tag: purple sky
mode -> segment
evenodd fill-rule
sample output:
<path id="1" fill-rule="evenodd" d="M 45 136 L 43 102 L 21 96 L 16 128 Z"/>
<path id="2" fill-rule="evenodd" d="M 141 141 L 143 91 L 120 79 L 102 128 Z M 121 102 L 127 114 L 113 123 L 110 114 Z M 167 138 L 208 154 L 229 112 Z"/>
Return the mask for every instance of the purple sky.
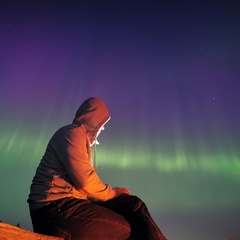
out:
<path id="1" fill-rule="evenodd" d="M 8 175 L 9 170 L 21 178 L 19 168 L 26 179 L 21 183 L 25 193 L 20 194 L 24 210 L 31 179 L 50 136 L 59 127 L 70 122 L 77 108 L 85 98 L 92 96 L 102 97 L 109 107 L 112 117 L 102 137 L 102 152 L 111 150 L 118 156 L 123 153 L 121 165 L 133 156 L 141 156 L 141 145 L 146 147 L 143 156 L 151 159 L 147 163 L 136 160 L 134 168 L 130 163 L 126 171 L 132 177 L 121 178 L 115 165 L 109 177 L 107 172 L 112 168 L 104 161 L 107 171 L 101 170 L 104 177 L 111 182 L 121 182 L 132 187 L 134 191 L 146 200 L 169 239 L 190 239 L 197 231 L 199 239 L 219 240 L 222 235 L 224 240 L 231 237 L 240 238 L 238 228 L 239 220 L 237 203 L 240 199 L 239 183 L 240 155 L 239 149 L 240 119 L 239 105 L 240 101 L 240 3 L 236 1 L 137 1 L 130 0 L 120 1 L 67 1 L 60 0 L 8 1 L 2 0 L 0 4 L 0 128 L 1 134 L 0 149 L 3 154 L 2 167 L 2 182 L 10 182 L 14 184 L 16 180 Z M 0 212 L 9 207 L 9 198 L 15 198 L 10 191 L 0 203 Z M 146 178 L 138 179 L 142 171 L 140 165 L 150 169 Z M 13 221 L 11 213 L 3 211 L 2 220 Z M 25 215 L 20 220 L 29 229 L 29 216 Z M 159 162 L 159 171 L 154 168 L 157 158 Z M 8 185 L 1 183 L 0 187 L 7 191 Z M 225 214 L 229 223 L 225 230 L 222 226 L 226 225 Z M 144 182 L 140 187 L 136 179 Z M 180 195 L 177 189 L 181 189 L 184 194 Z M 208 230 L 207 223 L 212 224 Z M 15 183 L 14 188 L 20 191 Z M 166 195 L 161 196 L 163 189 Z M 189 203 L 186 208 L 186 198 Z M 207 216 L 209 210 L 211 215 Z"/>

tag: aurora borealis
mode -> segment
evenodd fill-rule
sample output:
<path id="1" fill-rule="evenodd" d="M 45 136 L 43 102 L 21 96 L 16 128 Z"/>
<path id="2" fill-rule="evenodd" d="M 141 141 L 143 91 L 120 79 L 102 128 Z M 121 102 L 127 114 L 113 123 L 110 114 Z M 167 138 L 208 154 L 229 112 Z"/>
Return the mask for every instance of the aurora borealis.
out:
<path id="1" fill-rule="evenodd" d="M 240 221 L 240 151 L 239 147 L 240 135 L 240 113 L 239 109 L 240 97 L 240 4 L 236 1 L 184 1 L 180 2 L 162 1 L 54 1 L 5 1 L 0 2 L 0 108 L 1 112 L 0 125 L 1 179 L 0 220 L 15 225 L 19 222 L 24 229 L 32 229 L 26 201 L 32 177 L 52 134 L 60 127 L 71 122 L 78 107 L 86 98 L 93 96 L 102 98 L 110 109 L 111 119 L 99 138 L 100 144 L 97 148 L 97 168 L 102 179 L 114 186 L 128 187 L 132 193 L 141 197 L 147 204 L 151 213 L 168 239 L 216 240 L 233 238 L 240 239 L 239 225 Z"/>

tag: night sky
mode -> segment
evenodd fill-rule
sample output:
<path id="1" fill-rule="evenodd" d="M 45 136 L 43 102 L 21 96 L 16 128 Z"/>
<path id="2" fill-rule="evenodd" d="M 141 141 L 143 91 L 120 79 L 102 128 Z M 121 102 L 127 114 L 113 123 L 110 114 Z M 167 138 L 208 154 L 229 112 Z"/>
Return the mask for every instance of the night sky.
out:
<path id="1" fill-rule="evenodd" d="M 148 0 L 144 1 L 122 0 L 84 1 L 42 0 L 26 1 L 0 0 L 0 154 L 0 220 L 15 225 L 19 223 L 22 228 L 32 230 L 27 201 L 30 184 L 49 139 L 57 129 L 72 122 L 76 110 L 85 99 L 93 96 L 102 98 L 110 109 L 111 119 L 99 138 L 100 144 L 97 148 L 97 170 L 102 179 L 113 186 L 121 186 L 129 188 L 132 194 L 141 197 L 146 204 L 160 228 L 169 240 L 227 240 L 231 238 L 240 239 L 240 106 L 240 2 L 231 0 L 175 1 Z"/>

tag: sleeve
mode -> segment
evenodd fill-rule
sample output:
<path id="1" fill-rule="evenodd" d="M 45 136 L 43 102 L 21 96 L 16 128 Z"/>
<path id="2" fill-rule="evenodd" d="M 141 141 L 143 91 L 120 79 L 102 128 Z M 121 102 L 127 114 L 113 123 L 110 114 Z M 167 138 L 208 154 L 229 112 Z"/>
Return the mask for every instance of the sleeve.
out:
<path id="1" fill-rule="evenodd" d="M 100 178 L 96 172 L 95 168 L 92 167 L 90 159 L 90 148 L 87 139 L 85 131 L 81 127 L 77 127 L 69 130 L 64 133 L 64 138 L 63 145 L 60 150 L 60 159 L 62 163 L 66 169 L 68 175 L 74 186 L 78 191 L 82 191 L 89 197 L 96 198 L 103 201 L 110 199 L 115 197 L 115 192 L 110 185 L 105 184 Z"/>

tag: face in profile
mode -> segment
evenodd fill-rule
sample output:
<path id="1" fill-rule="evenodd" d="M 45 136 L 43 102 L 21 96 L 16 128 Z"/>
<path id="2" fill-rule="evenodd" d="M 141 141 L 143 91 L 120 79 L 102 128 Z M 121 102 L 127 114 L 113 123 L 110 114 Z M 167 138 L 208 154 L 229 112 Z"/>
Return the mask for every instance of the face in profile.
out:
<path id="1" fill-rule="evenodd" d="M 103 131 L 105 128 L 105 124 L 101 127 L 100 128 L 97 133 L 96 135 L 96 139 L 100 134 L 102 130 Z"/>
<path id="2" fill-rule="evenodd" d="M 95 140 L 92 142 L 91 147 L 94 143 L 99 144 L 99 142 L 97 140 L 98 136 L 100 135 L 101 131 L 105 130 L 105 127 L 106 123 L 111 119 L 109 118 L 99 129 L 95 137 Z"/>

